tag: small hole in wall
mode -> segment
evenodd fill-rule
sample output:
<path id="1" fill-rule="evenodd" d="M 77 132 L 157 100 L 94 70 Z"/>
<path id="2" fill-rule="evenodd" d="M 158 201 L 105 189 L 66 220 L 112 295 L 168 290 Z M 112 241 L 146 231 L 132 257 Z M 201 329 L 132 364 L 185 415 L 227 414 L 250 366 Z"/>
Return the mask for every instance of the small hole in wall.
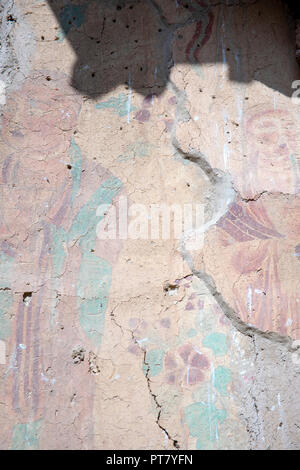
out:
<path id="1" fill-rule="evenodd" d="M 47 81 L 51 81 L 51 77 L 49 76 L 47 76 L 46 79 Z"/>
<path id="2" fill-rule="evenodd" d="M 23 295 L 23 301 L 27 307 L 30 304 L 32 296 L 32 292 L 24 292 Z"/>
<path id="3" fill-rule="evenodd" d="M 16 18 L 11 15 L 8 15 L 6 19 L 7 19 L 8 22 L 16 22 L 17 21 Z"/>
<path id="4" fill-rule="evenodd" d="M 95 77 L 95 73 L 94 72 L 90 75 L 93 77 Z"/>
<path id="5" fill-rule="evenodd" d="M 176 295 L 177 295 L 178 291 L 178 285 L 167 282 L 163 284 L 163 290 L 165 293 L 166 294 L 171 296 Z"/>
<path id="6" fill-rule="evenodd" d="M 68 164 L 67 167 L 70 171 L 72 169 L 72 165 Z"/>
<path id="7" fill-rule="evenodd" d="M 41 40 L 44 41 L 45 37 L 43 36 L 41 36 Z"/>

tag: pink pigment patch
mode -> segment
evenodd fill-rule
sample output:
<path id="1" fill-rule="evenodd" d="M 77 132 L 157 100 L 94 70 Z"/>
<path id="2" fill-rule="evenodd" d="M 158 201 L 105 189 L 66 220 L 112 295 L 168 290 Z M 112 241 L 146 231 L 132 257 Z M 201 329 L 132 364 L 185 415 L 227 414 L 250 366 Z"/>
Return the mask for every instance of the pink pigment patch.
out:
<path id="1" fill-rule="evenodd" d="M 209 366 L 209 362 L 206 356 L 201 354 L 196 353 L 192 359 L 190 363 L 191 363 L 191 366 L 198 368 L 206 368 Z"/>
<path id="2" fill-rule="evenodd" d="M 161 325 L 165 328 L 170 328 L 171 323 L 169 318 L 165 317 L 167 318 L 163 318 L 160 323 L 161 323 Z"/>
<path id="3" fill-rule="evenodd" d="M 167 354 L 165 358 L 165 365 L 167 369 L 175 369 L 177 366 L 177 364 L 175 360 L 172 356 L 171 354 Z"/>
<path id="4" fill-rule="evenodd" d="M 167 383 L 171 385 L 173 385 L 175 382 L 175 375 L 173 374 L 169 374 L 166 379 Z"/>
<path id="5" fill-rule="evenodd" d="M 139 347 L 137 345 L 133 345 L 129 347 L 128 348 L 128 352 L 130 352 L 132 354 L 137 355 L 141 352 Z"/>
<path id="6" fill-rule="evenodd" d="M 197 295 L 194 291 L 189 297 L 188 301 L 189 300 L 192 300 L 196 298 Z"/>
<path id="7" fill-rule="evenodd" d="M 190 354 L 192 350 L 192 346 L 190 344 L 186 344 L 182 346 L 181 346 L 178 351 L 180 356 L 183 360 L 186 365 L 188 363 L 188 359 Z"/>
<path id="8" fill-rule="evenodd" d="M 139 111 L 138 112 L 135 116 L 135 120 L 136 119 L 140 122 L 145 122 L 149 121 L 150 117 L 150 112 L 148 110 L 144 109 L 143 109 Z"/>
<path id="9" fill-rule="evenodd" d="M 177 104 L 177 100 L 176 96 L 172 96 L 174 97 L 169 98 L 168 103 L 171 105 L 175 105 Z"/>
<path id="10" fill-rule="evenodd" d="M 188 302 L 185 307 L 185 310 L 193 310 L 194 308 L 193 304 L 190 302 Z"/>
<path id="11" fill-rule="evenodd" d="M 204 375 L 201 370 L 200 370 L 196 368 L 192 368 L 190 369 L 188 374 L 186 374 L 186 384 L 190 385 L 194 385 L 204 380 Z"/>
<path id="12" fill-rule="evenodd" d="M 130 328 L 135 329 L 137 327 L 139 319 L 138 321 L 138 318 L 132 318 L 129 320 L 129 324 Z"/>
<path id="13" fill-rule="evenodd" d="M 169 132 L 172 130 L 174 122 L 174 120 L 164 120 L 165 126 L 165 130 Z"/>

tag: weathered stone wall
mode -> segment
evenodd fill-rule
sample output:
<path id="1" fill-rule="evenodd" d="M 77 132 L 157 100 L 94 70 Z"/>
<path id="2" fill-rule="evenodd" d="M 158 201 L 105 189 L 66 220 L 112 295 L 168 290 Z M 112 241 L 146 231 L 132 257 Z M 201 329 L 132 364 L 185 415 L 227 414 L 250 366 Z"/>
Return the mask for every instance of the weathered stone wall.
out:
<path id="1" fill-rule="evenodd" d="M 299 358 L 295 350 L 300 334 L 300 178 L 299 103 L 291 98 L 293 81 L 300 79 L 295 54 L 295 29 L 282 1 L 123 0 L 1 0 L 1 170 L 0 359 L 0 448 L 12 449 L 300 449 Z M 180 239 L 127 238 L 119 235 L 103 241 L 96 234 L 100 219 L 98 204 L 112 204 L 118 211 L 125 198 L 141 210 L 153 204 L 197 204 L 204 208 L 203 244 L 192 250 L 185 233 Z"/>

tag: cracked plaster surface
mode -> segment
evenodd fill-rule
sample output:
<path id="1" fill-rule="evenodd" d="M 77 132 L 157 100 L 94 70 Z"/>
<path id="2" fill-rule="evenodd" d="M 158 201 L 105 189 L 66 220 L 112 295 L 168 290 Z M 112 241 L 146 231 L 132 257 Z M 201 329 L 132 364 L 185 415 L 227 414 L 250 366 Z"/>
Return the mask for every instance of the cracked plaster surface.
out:
<path id="1" fill-rule="evenodd" d="M 258 82 L 244 83 L 230 81 L 226 64 L 233 59 L 240 71 L 240 28 L 248 28 L 248 63 L 257 79 L 261 68 L 269 67 L 279 80 L 295 80 L 294 50 L 281 2 L 211 2 L 209 9 L 215 20 L 195 63 L 181 63 L 180 56 L 188 53 L 196 39 L 196 23 L 189 20 L 183 4 L 164 0 L 147 2 L 157 15 L 148 30 L 160 24 L 174 25 L 165 60 L 171 74 L 164 94 L 152 94 L 150 80 L 148 96 L 122 84 L 99 99 L 81 95 L 69 84 L 76 55 L 45 0 L 13 1 L 2 5 L 2 32 L 6 45 L 0 58 L 7 87 L 6 104 L 2 107 L 1 254 L 0 283 L 0 339 L 5 343 L 6 359 L 0 366 L 1 448 L 84 449 L 299 449 L 300 418 L 298 401 L 299 369 L 294 341 L 299 338 L 299 169 L 298 108 L 289 98 Z M 200 203 L 205 207 L 204 242 L 201 250 L 190 251 L 183 240 L 97 240 L 94 236 L 97 221 L 95 214 L 99 200 L 117 205 L 122 195 L 138 205 Z M 224 63 L 210 64 L 200 59 L 222 50 Z M 260 43 L 273 42 L 274 56 L 266 57 Z M 115 16 L 113 5 L 107 12 L 107 22 Z M 77 33 L 87 34 L 83 23 Z M 147 61 L 156 63 L 155 53 Z M 148 51 L 144 44 L 141 57 Z M 268 28 L 262 19 L 268 16 Z"/>

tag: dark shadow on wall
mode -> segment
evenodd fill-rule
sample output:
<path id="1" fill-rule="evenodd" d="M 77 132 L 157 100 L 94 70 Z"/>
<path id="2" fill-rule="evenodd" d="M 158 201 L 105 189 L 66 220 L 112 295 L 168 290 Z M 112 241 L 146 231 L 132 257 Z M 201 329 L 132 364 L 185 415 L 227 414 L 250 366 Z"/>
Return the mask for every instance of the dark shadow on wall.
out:
<path id="1" fill-rule="evenodd" d="M 77 61 L 74 67 L 72 85 L 83 94 L 96 98 L 124 83 L 144 95 L 163 93 L 170 76 L 170 71 L 175 63 L 209 64 L 226 63 L 228 67 L 229 79 L 235 82 L 248 83 L 256 80 L 288 96 L 292 94 L 291 82 L 300 78 L 299 67 L 296 62 L 294 28 L 286 6 L 279 0 L 229 0 L 223 1 L 209 0 L 47 0 L 58 20 L 61 28 L 56 38 L 58 42 L 69 41 L 77 56 Z M 274 10 L 277 15 L 273 21 Z"/>

